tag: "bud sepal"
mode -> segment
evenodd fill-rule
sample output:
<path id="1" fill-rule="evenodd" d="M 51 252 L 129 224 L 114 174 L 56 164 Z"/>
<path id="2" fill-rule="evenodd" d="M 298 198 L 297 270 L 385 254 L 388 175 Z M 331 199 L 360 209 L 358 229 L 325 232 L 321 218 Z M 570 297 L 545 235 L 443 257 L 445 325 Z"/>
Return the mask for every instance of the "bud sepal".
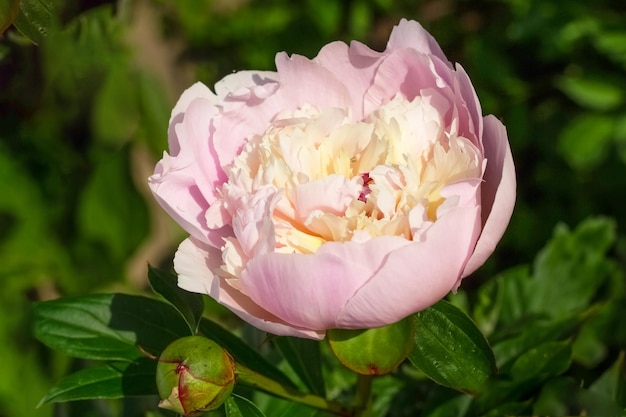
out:
<path id="1" fill-rule="evenodd" d="M 159 357 L 156 372 L 156 383 L 161 400 L 159 407 L 171 410 L 185 416 L 193 416 L 216 409 L 222 405 L 232 392 L 235 382 L 235 362 L 228 352 L 212 340 L 199 336 L 189 336 L 177 340 L 168 346 Z"/>

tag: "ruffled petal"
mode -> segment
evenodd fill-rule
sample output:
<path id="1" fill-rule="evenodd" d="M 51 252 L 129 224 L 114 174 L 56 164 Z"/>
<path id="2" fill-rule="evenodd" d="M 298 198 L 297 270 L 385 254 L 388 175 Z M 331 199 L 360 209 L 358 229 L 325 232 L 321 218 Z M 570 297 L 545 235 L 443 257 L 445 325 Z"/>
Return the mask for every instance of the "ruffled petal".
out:
<path id="1" fill-rule="evenodd" d="M 470 139 L 478 139 L 483 137 L 483 124 L 482 109 L 475 90 L 467 74 L 461 65 L 456 64 L 457 88 L 456 94 L 463 100 L 459 100 L 463 109 L 468 115 L 463 115 L 463 121 L 467 117 L 466 126 L 460 126 L 460 134 Z M 479 141 L 475 144 L 482 153 L 484 149 L 483 143 Z"/>
<path id="2" fill-rule="evenodd" d="M 213 128 L 212 121 L 218 115 L 215 107 L 205 100 L 195 100 L 190 105 L 185 113 L 185 117 L 181 125 L 181 130 L 176 130 L 182 143 L 183 139 L 189 151 L 194 159 L 193 168 L 195 168 L 194 176 L 198 187 L 209 204 L 213 203 L 217 197 L 218 187 L 228 179 L 219 160 L 218 153 L 213 140 Z"/>
<path id="3" fill-rule="evenodd" d="M 416 21 L 409 21 L 403 18 L 398 25 L 393 28 L 388 42 L 386 51 L 392 51 L 397 49 L 408 48 L 413 49 L 423 54 L 433 55 L 445 62 L 449 62 L 436 40 Z M 451 67 L 451 64 L 447 64 Z"/>
<path id="4" fill-rule="evenodd" d="M 318 63 L 300 55 L 294 55 L 290 57 L 285 53 L 279 53 L 276 57 L 276 65 L 280 78 L 281 87 L 278 93 L 286 104 L 282 110 L 293 110 L 306 104 L 322 108 L 332 107 L 343 108 L 349 108 L 352 102 L 351 93 L 335 74 Z M 302 75 L 306 74 L 305 80 Z"/>
<path id="5" fill-rule="evenodd" d="M 337 327 L 337 317 L 344 305 L 362 285 L 378 272 L 388 254 L 411 242 L 396 236 L 385 236 L 363 243 L 345 242 L 341 243 L 331 242 L 324 245 L 313 255 L 272 253 L 251 260 L 241 279 L 242 288 L 255 302 L 281 319 L 298 327 L 306 327 L 319 330 Z"/>
<path id="6" fill-rule="evenodd" d="M 174 268 L 178 275 L 178 286 L 187 291 L 197 293 L 210 295 L 210 290 L 213 286 L 214 282 L 217 278 L 213 271 L 219 268 L 222 263 L 222 259 L 220 250 L 205 244 L 198 240 L 192 237 L 184 240 L 179 246 L 174 258 Z"/>
<path id="7" fill-rule="evenodd" d="M 327 213 L 331 213 L 339 216 L 343 215 L 346 209 L 354 199 L 358 197 L 362 187 L 355 182 L 348 179 L 340 175 L 333 174 L 318 180 L 298 185 L 294 192 L 294 202 L 296 211 L 303 222 L 308 218 L 310 214 L 317 210 Z"/>
<path id="8" fill-rule="evenodd" d="M 276 72 L 266 71 L 239 71 L 234 73 L 227 75 L 215 84 L 215 91 L 217 95 L 223 99 L 230 94 L 238 96 L 244 94 L 248 100 L 252 95 L 261 98 L 266 98 L 266 94 L 270 85 L 278 83 L 278 76 Z M 248 90 L 248 94 L 244 93 Z"/>
<path id="9" fill-rule="evenodd" d="M 352 42 L 349 47 L 344 42 L 334 42 L 327 45 L 322 49 L 314 60 L 332 73 L 344 84 L 346 89 L 350 92 L 351 100 L 351 107 L 353 111 L 353 116 L 355 120 L 360 120 L 364 117 L 363 108 L 363 97 L 366 91 L 373 82 L 375 72 L 384 55 L 382 53 L 374 51 L 365 45 L 358 42 Z"/>
<path id="10" fill-rule="evenodd" d="M 170 172 L 168 166 L 171 158 L 165 153 L 163 159 L 156 165 L 155 172 L 149 179 L 149 186 L 157 201 L 166 212 L 187 232 L 192 236 L 205 242 L 208 240 L 207 229 L 203 227 L 204 221 L 204 213 L 208 204 L 200 191 L 196 185 L 193 177 L 184 172 L 176 171 Z"/>
<path id="11" fill-rule="evenodd" d="M 426 236 L 422 242 L 415 242 L 388 253 L 378 271 L 350 299 L 338 314 L 337 326 L 341 328 L 374 328 L 393 323 L 417 311 L 423 310 L 440 300 L 452 289 L 461 273 L 479 232 L 480 216 L 478 207 L 460 207 L 455 210 L 448 211 L 444 217 L 438 220 L 425 232 Z"/>
<path id="12" fill-rule="evenodd" d="M 205 85 L 201 82 L 197 82 L 182 93 L 171 113 L 170 124 L 179 114 L 185 113 L 191 102 L 199 98 L 206 100 L 215 105 L 219 103 L 220 99 Z M 174 154 L 178 152 L 171 147 L 170 143 L 170 152 Z"/>
<path id="13" fill-rule="evenodd" d="M 252 325 L 262 330 L 278 335 L 293 336 L 320 340 L 324 338 L 326 332 L 297 328 L 282 321 L 261 308 L 246 296 L 226 283 L 224 279 L 215 275 L 213 271 L 221 265 L 221 258 L 219 251 L 190 238 L 182 242 L 174 258 L 174 266 L 178 276 L 178 286 L 188 291 L 209 295 L 221 304 L 227 307 L 235 314 Z"/>
<path id="14" fill-rule="evenodd" d="M 410 101 L 421 94 L 423 89 L 431 89 L 436 86 L 440 89 L 449 88 L 447 82 L 439 74 L 441 68 L 437 71 L 436 62 L 441 63 L 436 57 L 425 55 L 409 49 L 398 49 L 387 55 L 378 67 L 372 86 L 368 89 L 364 98 L 364 111 L 366 115 L 377 109 L 400 93 Z"/>
<path id="15" fill-rule="evenodd" d="M 495 116 L 490 115 L 484 118 L 484 136 L 485 156 L 487 160 L 487 166 L 481 191 L 482 209 L 482 232 L 473 253 L 464 270 L 462 277 L 468 276 L 482 265 L 493 252 L 498 242 L 504 233 L 509 222 L 514 208 L 516 193 L 516 182 L 514 165 L 505 127 Z"/>

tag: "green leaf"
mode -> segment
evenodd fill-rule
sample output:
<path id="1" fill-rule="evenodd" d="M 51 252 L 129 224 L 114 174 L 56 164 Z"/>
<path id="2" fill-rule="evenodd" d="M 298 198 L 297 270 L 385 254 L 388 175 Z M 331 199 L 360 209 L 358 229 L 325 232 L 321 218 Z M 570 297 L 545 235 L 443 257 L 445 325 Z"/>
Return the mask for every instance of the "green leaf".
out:
<path id="1" fill-rule="evenodd" d="M 520 323 L 522 330 L 510 329 L 515 332 L 511 337 L 502 339 L 493 345 L 493 351 L 495 355 L 498 368 L 502 371 L 521 355 L 536 346 L 543 343 L 561 340 L 571 335 L 574 329 L 579 325 L 579 318 L 571 318 L 561 321 L 546 323 L 530 320 Z"/>
<path id="2" fill-rule="evenodd" d="M 598 336 L 597 331 L 593 326 L 593 321 L 585 322 L 579 331 L 578 331 L 572 346 L 572 352 L 573 360 L 586 367 L 587 368 L 594 368 L 605 359 L 607 352 L 607 347 L 604 340 L 600 339 Z"/>
<path id="3" fill-rule="evenodd" d="M 198 325 L 203 312 L 204 304 L 202 295 L 186 291 L 177 286 L 177 277 L 173 274 L 149 266 L 148 275 L 149 282 L 154 292 L 161 296 L 170 303 L 181 315 L 187 323 L 192 335 L 197 333 Z"/>
<path id="4" fill-rule="evenodd" d="M 292 388 L 296 388 L 292 381 L 283 373 L 271 364 L 261 355 L 242 340 L 230 332 L 213 322 L 202 317 L 199 326 L 199 333 L 214 341 L 224 348 L 232 355 L 236 362 L 252 370 L 281 384 Z"/>
<path id="5" fill-rule="evenodd" d="M 56 11 L 52 2 L 48 0 L 21 0 L 19 13 L 14 23 L 15 26 L 20 32 L 34 43 L 39 44 L 46 36 L 55 16 Z"/>
<path id="6" fill-rule="evenodd" d="M 537 389 L 535 381 L 523 380 L 495 379 L 491 379 L 487 384 L 485 389 L 475 400 L 472 404 L 468 413 L 469 416 L 482 415 L 508 403 L 516 403 L 527 397 L 528 394 Z"/>
<path id="7" fill-rule="evenodd" d="M 278 337 L 273 339 L 279 349 L 289 364 L 311 393 L 320 396 L 325 397 L 325 389 L 321 366 L 321 362 L 320 343 L 312 340 L 299 338 L 287 337 Z"/>
<path id="8" fill-rule="evenodd" d="M 617 416 L 621 414 L 623 407 L 619 405 L 613 400 L 601 394 L 581 386 L 581 380 L 578 378 L 566 377 L 558 377 L 549 380 L 542 386 L 540 391 L 536 398 L 532 413 L 527 413 L 530 415 L 577 415 L 600 416 Z"/>
<path id="9" fill-rule="evenodd" d="M 34 334 L 39 340 L 50 347 L 74 357 L 87 359 L 121 361 L 132 361 L 145 355 L 141 349 L 157 357 L 170 342 L 189 334 L 186 324 L 171 306 L 165 303 L 144 297 L 119 294 L 104 294 L 73 298 L 65 298 L 37 303 L 34 308 L 35 320 Z"/>
<path id="10" fill-rule="evenodd" d="M 599 79 L 593 79 L 567 76 L 561 78 L 557 81 L 557 85 L 564 93 L 581 106 L 589 109 L 602 111 L 614 109 L 623 102 L 623 90 L 619 86 L 612 82 Z"/>
<path id="11" fill-rule="evenodd" d="M 523 380 L 535 378 L 543 380 L 549 377 L 559 375 L 567 370 L 571 363 L 572 352 L 570 343 L 566 341 L 560 342 L 550 342 L 539 345 L 529 350 L 522 355 L 514 362 L 510 372 L 512 377 L 519 380 Z"/>
<path id="12" fill-rule="evenodd" d="M 57 383 L 40 402 L 40 406 L 47 403 L 94 399 L 113 399 L 133 396 L 158 395 L 155 380 L 156 361 L 142 358 L 132 363 L 110 363 L 83 369 L 67 376 Z"/>
<path id="13" fill-rule="evenodd" d="M 20 0 L 0 0 L 0 36 L 11 25 L 16 18 L 19 12 Z"/>
<path id="14" fill-rule="evenodd" d="M 226 417 L 265 417 L 265 414 L 255 405 L 250 401 L 240 396 L 234 394 L 225 401 L 225 407 Z"/>
<path id="15" fill-rule="evenodd" d="M 107 254 L 117 262 L 124 262 L 143 240 L 148 232 L 149 228 L 147 212 L 145 202 L 134 187 L 130 167 L 131 166 L 129 148 L 118 151 L 108 151 L 102 150 L 95 155 L 95 168 L 81 196 L 78 215 L 78 223 L 80 232 L 92 240 L 104 245 Z"/>
<path id="16" fill-rule="evenodd" d="M 614 137 L 615 144 L 617 153 L 623 163 L 626 164 L 626 116 L 622 116 L 617 118 L 615 122 Z"/>
<path id="17" fill-rule="evenodd" d="M 258 391 L 255 395 L 255 404 L 267 414 L 272 417 L 335 417 L 338 415 L 333 413 L 298 403 Z"/>
<path id="18" fill-rule="evenodd" d="M 533 295 L 528 294 L 528 289 L 530 281 L 530 271 L 528 265 L 522 265 L 505 271 L 497 276 L 492 280 L 481 286 L 478 291 L 473 314 L 477 324 L 483 333 L 489 336 L 500 326 L 505 328 L 510 324 L 525 316 L 528 303 L 526 299 Z"/>
<path id="19" fill-rule="evenodd" d="M 595 43 L 595 47 L 606 55 L 626 68 L 626 31 L 601 32 L 596 38 Z"/>
<path id="20" fill-rule="evenodd" d="M 626 376 L 625 355 L 624 351 L 620 351 L 617 361 L 589 386 L 589 390 L 603 396 L 619 405 L 621 408 L 626 407 Z"/>
<path id="21" fill-rule="evenodd" d="M 94 97 L 94 102 L 91 115 L 93 132 L 95 138 L 105 145 L 112 145 L 116 148 L 127 142 L 135 136 L 140 122 L 139 94 L 137 78 L 126 65 L 111 65 L 102 84 Z"/>
<path id="22" fill-rule="evenodd" d="M 428 309 L 416 314 L 415 324 L 416 328 L 414 351 L 407 356 L 411 362 L 429 377 L 439 384 L 472 394 L 476 394 L 482 390 L 484 385 L 496 371 L 495 360 L 493 353 L 487 341 L 471 319 L 460 310 L 449 303 L 443 300 Z"/>
<path id="23" fill-rule="evenodd" d="M 528 298 L 528 309 L 531 313 L 547 315 L 556 318 L 565 318 L 587 307 L 599 287 L 605 283 L 615 267 L 612 261 L 606 259 L 606 252 L 613 244 L 616 238 L 615 223 L 610 219 L 599 217 L 585 220 L 572 232 L 564 225 L 558 225 L 550 242 L 537 256 L 535 260 L 532 284 L 529 290 L 533 296 Z"/>
<path id="24" fill-rule="evenodd" d="M 167 144 L 167 131 L 171 110 L 173 105 L 167 97 L 162 84 L 144 72 L 140 72 L 138 76 L 139 100 L 139 106 L 141 117 L 141 122 L 139 127 L 141 136 L 147 143 L 149 148 L 157 155 L 161 154 L 163 149 Z"/>
<path id="25" fill-rule="evenodd" d="M 580 170 L 588 170 L 593 168 L 600 164 L 605 156 L 610 144 L 615 125 L 615 119 L 609 116 L 598 113 L 583 113 L 572 119 L 562 130 L 559 137 L 559 149 L 561 153 L 570 165 L 574 168 Z"/>
<path id="26" fill-rule="evenodd" d="M 515 416 L 528 415 L 530 410 L 529 404 L 522 402 L 509 402 L 511 403 L 506 403 L 499 406 L 490 410 L 486 413 L 480 417 L 492 417 L 511 416 Z"/>
<path id="27" fill-rule="evenodd" d="M 462 394 L 447 400 L 433 409 L 422 415 L 422 417 L 462 417 L 466 415 L 473 399 L 470 395 Z"/>

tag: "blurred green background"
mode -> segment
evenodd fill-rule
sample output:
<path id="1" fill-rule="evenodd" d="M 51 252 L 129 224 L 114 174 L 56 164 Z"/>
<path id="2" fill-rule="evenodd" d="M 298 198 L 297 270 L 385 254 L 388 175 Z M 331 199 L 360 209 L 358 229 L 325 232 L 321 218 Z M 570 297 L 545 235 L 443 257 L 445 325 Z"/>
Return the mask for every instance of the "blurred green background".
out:
<path id="1" fill-rule="evenodd" d="M 170 110 L 181 92 L 198 79 L 210 86 L 226 74 L 243 69 L 272 69 L 275 52 L 284 51 L 313 57 L 324 44 L 334 40 L 359 40 L 382 51 L 392 27 L 403 17 L 418 20 L 434 35 L 452 62 L 461 62 L 473 81 L 486 114 L 495 113 L 507 126 L 518 174 L 518 200 L 511 225 L 492 259 L 463 286 L 468 292 L 506 267 L 530 262 L 560 221 L 573 226 L 590 215 L 607 215 L 618 224 L 618 242 L 613 254 L 623 266 L 626 255 L 624 235 L 626 191 L 626 3 L 621 0 L 431 0 L 427 1 L 357 0 L 219 0 L 209 1 L 141 0 L 102 1 L 58 0 L 22 1 L 0 0 L 0 27 L 7 26 L 18 6 L 22 11 L 0 40 L 0 310 L 0 416 L 109 415 L 112 411 L 49 406 L 34 408 L 50 386 L 70 369 L 80 365 L 39 345 L 31 336 L 30 306 L 33 301 L 105 291 L 147 292 L 147 263 L 169 267 L 174 250 L 185 235 L 155 204 L 145 182 L 167 144 L 166 133 Z"/>

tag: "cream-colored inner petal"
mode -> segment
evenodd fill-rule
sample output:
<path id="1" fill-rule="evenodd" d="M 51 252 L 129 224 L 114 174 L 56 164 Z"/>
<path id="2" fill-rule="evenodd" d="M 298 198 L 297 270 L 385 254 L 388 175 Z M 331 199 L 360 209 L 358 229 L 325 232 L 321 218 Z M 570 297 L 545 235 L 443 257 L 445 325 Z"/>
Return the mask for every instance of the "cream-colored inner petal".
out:
<path id="1" fill-rule="evenodd" d="M 348 110 L 334 108 L 320 109 L 310 106 L 278 115 L 263 134 L 251 138 L 229 169 L 228 193 L 223 192 L 222 197 L 227 200 L 235 188 L 238 193 L 253 195 L 263 187 L 271 186 L 281 194 L 272 214 L 277 253 L 314 253 L 324 243 L 332 241 L 364 241 L 383 235 L 402 236 L 409 240 L 418 239 L 422 228 L 437 221 L 439 209 L 445 201 L 440 192 L 448 184 L 482 177 L 483 159 L 476 147 L 468 139 L 455 135 L 454 126 L 444 126 L 440 111 L 432 105 L 430 98 L 418 97 L 411 101 L 398 96 L 361 121 L 353 121 Z M 245 264 L 232 239 L 224 246 L 224 273 L 237 276 Z M 342 176 L 345 180 L 331 182 L 342 189 L 324 189 L 325 183 L 314 184 L 332 175 Z M 224 200 L 223 207 L 237 207 Z M 309 196 L 310 190 L 326 190 Z M 329 207 L 333 209 L 325 211 L 314 207 Z"/>

